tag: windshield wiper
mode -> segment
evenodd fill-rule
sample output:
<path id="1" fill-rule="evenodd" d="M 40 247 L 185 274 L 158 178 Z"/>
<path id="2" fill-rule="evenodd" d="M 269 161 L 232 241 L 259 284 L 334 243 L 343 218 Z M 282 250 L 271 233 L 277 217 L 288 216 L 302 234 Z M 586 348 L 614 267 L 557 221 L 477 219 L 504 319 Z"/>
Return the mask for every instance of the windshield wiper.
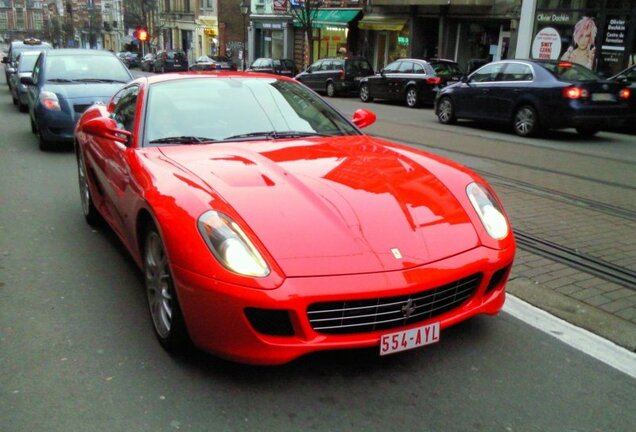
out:
<path id="1" fill-rule="evenodd" d="M 56 78 L 52 79 L 47 79 L 47 82 L 54 82 L 52 83 L 58 82 L 67 83 L 74 82 L 74 80 L 62 78 Z"/>
<path id="2" fill-rule="evenodd" d="M 318 136 L 330 136 L 330 135 L 317 132 L 297 131 L 268 131 L 266 132 L 255 132 L 235 135 L 223 138 L 223 141 L 244 139 L 262 137 L 266 139 L 295 138 L 299 137 Z"/>
<path id="3" fill-rule="evenodd" d="M 102 83 L 126 83 L 126 81 L 112 79 L 100 78 L 84 78 L 80 79 L 76 79 L 72 81 L 79 82 Z"/>
<path id="4" fill-rule="evenodd" d="M 171 144 L 194 144 L 210 142 L 219 141 L 214 138 L 203 137 L 189 136 L 173 136 L 171 137 L 164 137 L 156 139 L 150 141 L 150 144 L 158 144 L 162 143 Z"/>

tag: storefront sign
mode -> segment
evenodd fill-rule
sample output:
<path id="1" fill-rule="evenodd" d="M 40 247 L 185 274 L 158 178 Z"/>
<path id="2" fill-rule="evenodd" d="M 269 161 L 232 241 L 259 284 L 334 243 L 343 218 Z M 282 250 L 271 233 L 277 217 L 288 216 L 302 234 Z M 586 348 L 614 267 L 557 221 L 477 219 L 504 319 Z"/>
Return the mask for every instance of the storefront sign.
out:
<path id="1" fill-rule="evenodd" d="M 554 60 L 558 59 L 561 52 L 561 38 L 557 30 L 551 27 L 546 27 L 537 33 L 534 39 L 532 47 L 532 58 L 544 60 Z"/>
<path id="2" fill-rule="evenodd" d="M 285 12 L 287 11 L 287 0 L 274 0 L 274 11 Z"/>
<path id="3" fill-rule="evenodd" d="M 604 64 L 622 63 L 625 50 L 625 40 L 627 33 L 627 21 L 625 17 L 608 17 L 606 23 L 605 35 L 604 36 L 601 48 L 601 58 Z"/>
<path id="4" fill-rule="evenodd" d="M 554 24 L 573 24 L 574 21 L 572 16 L 568 13 L 539 12 L 538 11 L 536 18 L 537 22 L 543 24 L 553 23 Z"/>

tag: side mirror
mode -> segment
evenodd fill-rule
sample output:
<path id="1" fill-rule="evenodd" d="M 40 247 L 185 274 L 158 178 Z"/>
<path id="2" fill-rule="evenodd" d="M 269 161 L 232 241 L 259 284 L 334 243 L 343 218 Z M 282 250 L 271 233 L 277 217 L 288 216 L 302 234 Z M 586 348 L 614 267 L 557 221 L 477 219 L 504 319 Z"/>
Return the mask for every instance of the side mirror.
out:
<path id="1" fill-rule="evenodd" d="M 615 80 L 619 83 L 624 84 L 629 84 L 630 82 L 630 81 L 626 75 L 618 75 Z"/>
<path id="2" fill-rule="evenodd" d="M 8 56 L 3 56 L 2 61 L 3 65 L 4 64 L 8 63 Z"/>
<path id="3" fill-rule="evenodd" d="M 25 85 L 30 86 L 36 85 L 35 84 L 32 74 L 28 76 L 25 76 L 20 78 L 20 82 Z"/>
<path id="4" fill-rule="evenodd" d="M 131 132 L 124 130 L 118 129 L 117 124 L 112 118 L 99 117 L 90 120 L 81 126 L 81 130 L 86 133 L 108 139 L 110 139 L 123 144 L 128 145 L 131 136 Z"/>
<path id="5" fill-rule="evenodd" d="M 354 112 L 353 116 L 352 121 L 358 128 L 364 128 L 373 124 L 376 120 L 376 115 L 372 112 L 368 110 L 364 109 L 359 109 Z"/>
<path id="6" fill-rule="evenodd" d="M 461 82 L 465 83 L 469 83 L 469 77 L 467 75 L 463 75 L 461 79 Z"/>
<path id="7" fill-rule="evenodd" d="M 381 76 L 384 76 L 385 75 L 384 71 L 384 68 L 382 68 L 378 71 Z"/>

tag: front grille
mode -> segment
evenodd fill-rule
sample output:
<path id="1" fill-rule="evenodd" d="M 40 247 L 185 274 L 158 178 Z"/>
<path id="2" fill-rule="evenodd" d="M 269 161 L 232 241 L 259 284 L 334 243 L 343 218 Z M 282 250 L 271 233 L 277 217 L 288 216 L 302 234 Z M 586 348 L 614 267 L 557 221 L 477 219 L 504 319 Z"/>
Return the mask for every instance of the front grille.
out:
<path id="1" fill-rule="evenodd" d="M 92 104 L 78 104 L 74 105 L 74 110 L 76 113 L 80 113 L 80 114 L 87 110 Z"/>
<path id="2" fill-rule="evenodd" d="M 317 332 L 331 334 L 351 334 L 390 329 L 427 320 L 445 313 L 459 307 L 475 293 L 482 278 L 482 274 L 478 273 L 452 283 L 410 295 L 393 297 L 348 301 L 316 303 L 309 306 L 308 311 L 308 317 L 313 329 Z"/>

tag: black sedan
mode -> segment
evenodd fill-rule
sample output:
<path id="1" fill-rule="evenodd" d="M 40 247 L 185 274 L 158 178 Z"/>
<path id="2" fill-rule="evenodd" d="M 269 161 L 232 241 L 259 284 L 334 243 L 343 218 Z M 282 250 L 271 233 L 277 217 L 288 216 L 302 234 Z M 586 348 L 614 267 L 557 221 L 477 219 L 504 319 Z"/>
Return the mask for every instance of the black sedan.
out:
<path id="1" fill-rule="evenodd" d="M 629 100 L 631 120 L 628 123 L 624 129 L 632 133 L 636 133 L 636 65 L 632 65 L 632 66 L 622 71 L 608 80 L 610 80 L 629 87 L 630 91 L 630 96 Z"/>
<path id="2" fill-rule="evenodd" d="M 235 63 L 228 57 L 220 56 L 209 56 L 205 55 L 197 58 L 194 64 L 190 65 L 189 70 L 192 71 L 236 71 L 237 67 Z"/>
<path id="3" fill-rule="evenodd" d="M 446 83 L 446 79 L 436 73 L 435 69 L 431 63 L 425 60 L 415 59 L 400 59 L 391 63 L 374 75 L 360 79 L 360 98 L 362 102 L 369 102 L 375 99 L 382 99 L 404 101 L 408 107 L 414 108 L 426 103 L 433 104 L 438 90 Z"/>
<path id="4" fill-rule="evenodd" d="M 474 72 L 461 82 L 442 89 L 437 95 L 435 111 L 441 123 L 450 124 L 461 118 L 490 121 L 511 124 L 515 133 L 521 136 L 532 136 L 549 129 L 575 128 L 582 136 L 592 136 L 602 129 L 620 125 L 626 121 L 629 111 L 630 90 L 624 84 L 605 80 L 590 70 L 580 65 L 568 62 L 549 61 L 507 60 L 487 64 Z"/>

